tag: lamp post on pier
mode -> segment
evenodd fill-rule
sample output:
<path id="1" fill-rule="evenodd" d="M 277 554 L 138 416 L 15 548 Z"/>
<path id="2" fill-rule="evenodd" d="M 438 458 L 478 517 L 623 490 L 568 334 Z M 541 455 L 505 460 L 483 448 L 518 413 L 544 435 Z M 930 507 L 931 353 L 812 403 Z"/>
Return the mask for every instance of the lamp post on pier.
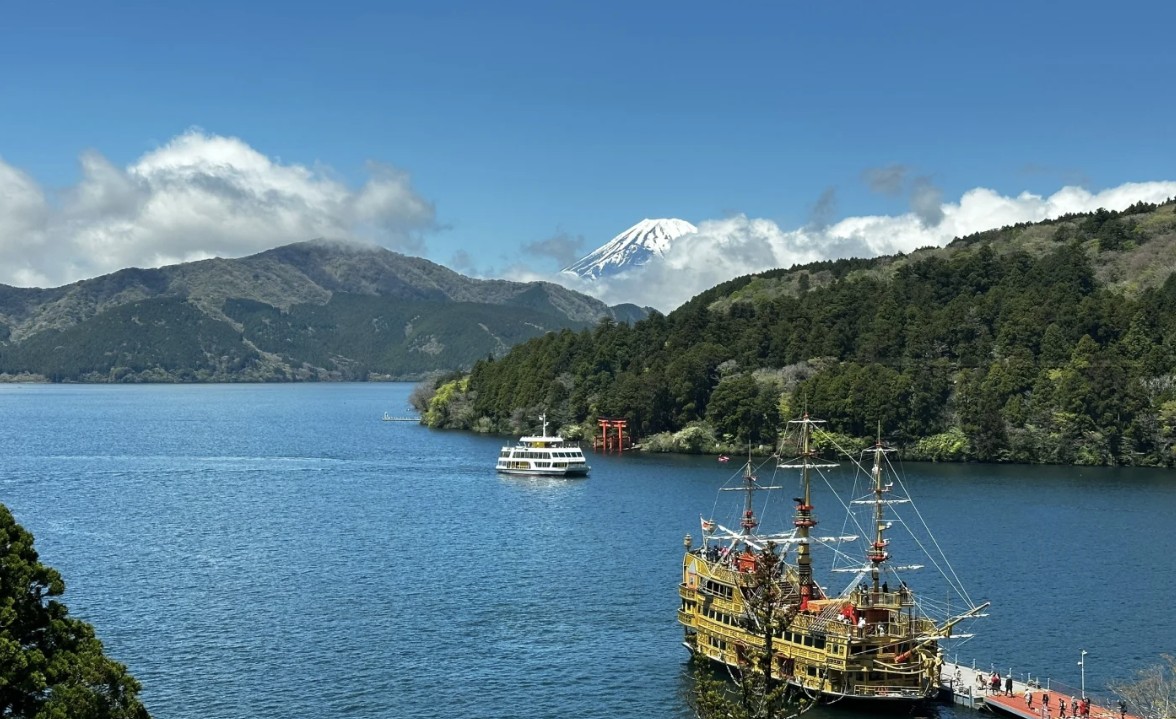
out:
<path id="1" fill-rule="evenodd" d="M 1085 664 L 1084 659 L 1087 653 L 1087 650 L 1081 650 L 1079 665 L 1080 669 L 1081 683 L 1081 697 L 1085 699 Z"/>

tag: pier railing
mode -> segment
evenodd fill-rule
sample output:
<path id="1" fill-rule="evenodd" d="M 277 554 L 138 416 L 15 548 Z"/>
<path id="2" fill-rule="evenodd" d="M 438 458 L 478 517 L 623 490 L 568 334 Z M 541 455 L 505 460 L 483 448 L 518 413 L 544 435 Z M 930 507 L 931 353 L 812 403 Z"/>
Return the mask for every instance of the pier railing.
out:
<path id="1" fill-rule="evenodd" d="M 1013 696 L 1019 700 L 1027 690 L 1032 690 L 1037 697 L 1033 706 L 1041 707 L 1040 694 L 1047 691 L 1053 698 L 1051 704 L 1057 708 L 1059 699 L 1065 699 L 1068 717 L 1075 699 L 1084 696 L 1081 688 L 1067 682 L 1057 681 L 1047 676 L 1013 672 L 1011 668 L 1002 669 L 993 663 L 981 664 L 973 660 L 970 666 L 946 660 L 942 667 L 940 685 L 946 690 L 950 690 L 955 694 L 958 704 L 960 696 L 973 697 L 982 702 L 985 696 L 1003 694 L 1005 690 L 1005 681 L 1011 673 L 1013 680 Z M 1117 707 L 1119 697 L 1101 687 L 1092 687 L 1088 684 L 1084 695 L 1092 702 L 1091 719 L 1106 717 L 1118 718 L 1118 713 L 1106 707 Z M 994 671 L 1002 678 L 998 692 L 991 692 L 987 679 Z M 984 678 L 983 686 L 978 680 Z"/>

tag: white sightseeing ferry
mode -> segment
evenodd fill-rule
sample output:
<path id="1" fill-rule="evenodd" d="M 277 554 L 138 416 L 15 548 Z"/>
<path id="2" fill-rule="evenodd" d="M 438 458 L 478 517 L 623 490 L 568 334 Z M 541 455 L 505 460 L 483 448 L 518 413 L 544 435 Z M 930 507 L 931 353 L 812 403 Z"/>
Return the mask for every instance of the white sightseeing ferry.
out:
<path id="1" fill-rule="evenodd" d="M 496 466 L 498 472 L 506 474 L 540 476 L 586 476 L 590 470 L 582 451 L 577 443 L 568 441 L 559 435 L 552 436 L 546 435 L 547 423 L 545 415 L 541 415 L 542 436 L 523 436 L 513 445 L 508 445 L 502 448 Z"/>

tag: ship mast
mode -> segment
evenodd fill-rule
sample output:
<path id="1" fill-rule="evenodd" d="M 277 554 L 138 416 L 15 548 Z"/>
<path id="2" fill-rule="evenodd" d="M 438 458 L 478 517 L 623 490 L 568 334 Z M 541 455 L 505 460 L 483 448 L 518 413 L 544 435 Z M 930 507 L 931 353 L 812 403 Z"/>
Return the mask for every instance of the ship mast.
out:
<path id="1" fill-rule="evenodd" d="M 884 519 L 884 510 L 886 503 L 882 496 L 889 492 L 891 485 L 883 483 L 882 472 L 882 459 L 884 454 L 893 450 L 884 446 L 882 442 L 879 427 L 879 436 L 874 446 L 868 451 L 873 453 L 874 457 L 872 471 L 874 503 L 875 537 L 867 556 L 871 564 L 872 589 L 875 595 L 880 591 L 879 580 L 881 572 L 881 565 L 890 558 L 887 548 L 889 541 L 884 535 L 890 524 Z"/>
<path id="2" fill-rule="evenodd" d="M 755 539 L 754 531 L 759 523 L 755 515 L 753 504 L 753 496 L 755 491 L 777 489 L 778 487 L 759 486 L 756 476 L 752 472 L 751 460 L 744 465 L 743 480 L 743 487 L 724 487 L 719 491 L 741 491 L 745 493 L 743 512 L 740 519 L 741 532 L 738 537 L 748 539 Z"/>
<path id="3" fill-rule="evenodd" d="M 759 526 L 759 521 L 754 512 L 753 499 L 755 491 L 781 489 L 777 486 L 768 486 L 759 484 L 757 477 L 752 470 L 752 463 L 750 456 L 744 467 L 742 478 L 742 486 L 724 487 L 719 491 L 739 491 L 744 492 L 744 504 L 742 514 L 740 518 L 740 530 L 739 534 L 730 533 L 728 537 L 747 546 L 758 548 L 763 545 L 763 539 L 755 534 L 755 529 Z"/>
<path id="4" fill-rule="evenodd" d="M 837 464 L 817 464 L 814 460 L 819 459 L 817 452 L 813 448 L 811 439 L 812 427 L 820 420 L 813 420 L 806 414 L 799 420 L 794 421 L 802 426 L 799 464 L 779 466 L 797 468 L 801 469 L 802 496 L 793 498 L 797 504 L 793 522 L 796 529 L 797 557 L 797 572 L 800 595 L 800 608 L 805 609 L 809 600 L 820 598 L 813 579 L 812 564 L 809 541 L 811 529 L 817 525 L 818 521 L 813 513 L 811 490 L 810 469 L 833 468 Z"/>

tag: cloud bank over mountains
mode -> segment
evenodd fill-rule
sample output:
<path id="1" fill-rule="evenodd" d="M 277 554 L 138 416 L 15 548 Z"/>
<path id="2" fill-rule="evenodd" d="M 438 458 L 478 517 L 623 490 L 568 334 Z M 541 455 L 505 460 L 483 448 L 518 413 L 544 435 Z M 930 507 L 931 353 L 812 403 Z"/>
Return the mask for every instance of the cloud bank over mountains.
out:
<path id="1" fill-rule="evenodd" d="M 358 189 L 344 183 L 327 168 L 310 168 L 267 157 L 239 139 L 190 130 L 121 169 L 94 150 L 81 155 L 81 180 L 65 190 L 46 190 L 24 171 L 0 160 L 0 284 L 52 287 L 130 267 L 153 267 L 214 257 L 240 257 L 282 245 L 320 237 L 361 240 L 411 255 L 426 256 L 425 237 L 439 229 L 433 202 L 419 195 L 407 173 L 390 166 L 370 163 L 366 180 Z M 523 280 L 546 279 L 598 297 L 611 304 L 630 302 L 669 311 L 713 285 L 746 274 L 827 259 L 876 256 L 947 244 L 955 237 L 1019 222 L 1042 220 L 1070 212 L 1088 212 L 1103 207 L 1120 210 L 1137 201 L 1159 202 L 1176 195 L 1176 181 L 1132 183 L 1094 193 L 1072 185 L 1047 197 L 1026 193 L 1012 198 L 980 187 L 951 202 L 930 180 L 901 165 L 863 171 L 862 180 L 877 193 L 909 198 L 909 210 L 905 214 L 836 218 L 836 189 L 827 188 L 813 209 L 812 222 L 793 230 L 742 214 L 697 222 L 698 231 L 675 240 L 661 259 L 631 273 L 581 282 L 557 271 L 591 243 L 581 236 L 563 232 L 526 245 L 523 238 L 511 238 L 520 261 L 557 261 L 556 267 L 515 266 L 498 270 L 480 269 L 472 253 L 459 251 L 449 263 L 457 271 L 478 276 Z"/>
<path id="2" fill-rule="evenodd" d="M 424 253 L 423 233 L 435 227 L 435 207 L 414 190 L 407 174 L 389 166 L 370 164 L 368 180 L 358 189 L 350 188 L 327 173 L 272 160 L 240 140 L 190 130 L 123 169 L 92 150 L 80 156 L 81 178 L 77 184 L 59 193 L 49 193 L 27 174 L 0 159 L 0 284 L 51 287 L 129 267 L 155 267 L 219 256 L 240 257 L 289 243 L 318 237 L 362 239 L 410 254 Z"/>
<path id="3" fill-rule="evenodd" d="M 800 229 L 786 230 L 769 220 L 740 215 L 697 223 L 699 232 L 677 238 L 660 261 L 652 262 L 635 272 L 571 285 L 573 289 L 590 293 L 611 304 L 630 302 L 667 312 L 715 284 L 743 275 L 828 259 L 888 255 L 929 246 L 944 246 L 957 237 L 1025 221 L 1039 221 L 1070 213 L 1090 212 L 1100 208 L 1121 210 L 1138 201 L 1157 203 L 1176 196 L 1176 181 L 1129 183 L 1095 193 L 1076 187 L 1065 187 L 1047 197 L 1026 193 L 1011 198 L 981 187 L 968 191 L 956 202 L 939 202 L 939 189 L 916 177 L 911 193 L 911 210 L 903 215 L 849 217 L 828 225 L 813 223 Z"/>

